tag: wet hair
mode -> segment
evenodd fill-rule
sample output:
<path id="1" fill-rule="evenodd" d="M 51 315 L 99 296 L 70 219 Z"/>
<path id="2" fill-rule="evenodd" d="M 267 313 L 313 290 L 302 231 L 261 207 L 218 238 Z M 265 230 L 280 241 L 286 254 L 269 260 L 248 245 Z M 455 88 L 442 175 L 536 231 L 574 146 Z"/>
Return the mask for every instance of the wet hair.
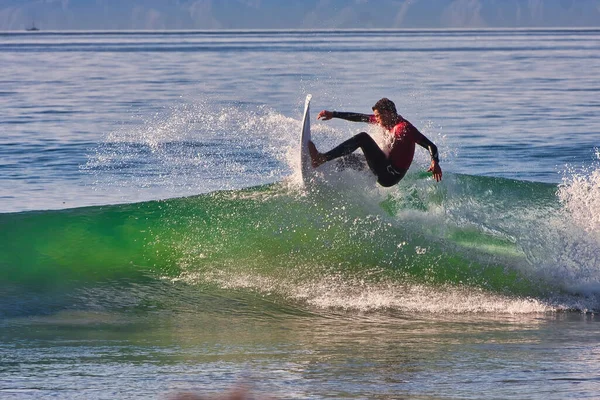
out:
<path id="1" fill-rule="evenodd" d="M 387 98 L 383 98 L 376 102 L 376 103 L 372 108 L 373 111 L 377 110 L 380 111 L 391 111 L 396 114 L 397 114 L 396 106 L 395 105 L 392 101 Z"/>

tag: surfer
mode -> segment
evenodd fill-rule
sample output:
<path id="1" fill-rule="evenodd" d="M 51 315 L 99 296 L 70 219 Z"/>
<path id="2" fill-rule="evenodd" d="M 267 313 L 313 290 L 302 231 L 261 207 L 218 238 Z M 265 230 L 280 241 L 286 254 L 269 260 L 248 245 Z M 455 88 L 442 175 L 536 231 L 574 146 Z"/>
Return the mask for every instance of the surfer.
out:
<path id="1" fill-rule="evenodd" d="M 387 98 L 381 98 L 372 108 L 374 115 L 323 110 L 318 114 L 317 119 L 328 120 L 335 118 L 356 122 L 363 122 L 376 124 L 383 128 L 387 134 L 391 136 L 391 142 L 383 151 L 368 133 L 362 132 L 349 139 L 326 153 L 320 153 L 311 140 L 308 144 L 313 169 L 328 161 L 349 155 L 359 148 L 363 151 L 369 168 L 377 176 L 377 181 L 381 186 L 388 187 L 395 185 L 404 177 L 412 162 L 416 143 L 428 150 L 432 160 L 428 172 L 432 172 L 434 178 L 438 183 L 442 178 L 442 171 L 439 165 L 438 150 L 435 144 L 426 137 L 407 120 L 397 113 L 395 104 Z"/>

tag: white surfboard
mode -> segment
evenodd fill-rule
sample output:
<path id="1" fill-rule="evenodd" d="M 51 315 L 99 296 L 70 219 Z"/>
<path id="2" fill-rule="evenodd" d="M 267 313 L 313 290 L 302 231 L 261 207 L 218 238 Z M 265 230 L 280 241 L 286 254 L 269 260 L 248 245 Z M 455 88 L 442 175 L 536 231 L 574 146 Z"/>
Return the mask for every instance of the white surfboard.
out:
<path id="1" fill-rule="evenodd" d="M 301 145 L 300 155 L 301 171 L 302 180 L 305 185 L 309 183 L 315 174 L 314 170 L 311 164 L 311 159 L 308 148 L 308 143 L 311 139 L 310 122 L 310 102 L 313 95 L 308 94 L 306 98 L 303 118 L 302 122 Z"/>

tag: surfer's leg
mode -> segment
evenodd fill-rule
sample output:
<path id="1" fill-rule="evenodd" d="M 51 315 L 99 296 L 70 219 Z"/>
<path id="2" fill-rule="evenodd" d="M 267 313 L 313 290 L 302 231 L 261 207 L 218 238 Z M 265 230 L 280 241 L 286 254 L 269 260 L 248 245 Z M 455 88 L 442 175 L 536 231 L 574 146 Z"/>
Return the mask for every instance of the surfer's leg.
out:
<path id="1" fill-rule="evenodd" d="M 378 174 L 378 178 L 377 182 L 384 187 L 390 187 L 395 185 L 403 178 L 407 171 L 408 170 L 398 170 L 390 164 L 386 167 L 385 172 Z"/>
<path id="2" fill-rule="evenodd" d="M 316 168 L 325 162 L 340 158 L 349 156 L 360 147 L 362 149 L 368 164 L 373 173 L 377 174 L 374 169 L 376 164 L 385 162 L 387 157 L 374 140 L 366 132 L 362 132 L 345 141 L 333 149 L 325 153 L 320 153 L 312 141 L 308 141 L 308 148 L 312 163 L 313 168 Z"/>
<path id="3" fill-rule="evenodd" d="M 323 154 L 328 161 L 351 154 L 359 148 L 362 149 L 369 163 L 369 158 L 374 160 L 379 159 L 386 160 L 386 155 L 379 147 L 375 141 L 366 132 L 362 132 L 343 142 L 339 145 L 331 150 Z"/>
<path id="4" fill-rule="evenodd" d="M 359 148 L 363 151 L 367 164 L 372 172 L 377 176 L 377 180 L 380 185 L 387 187 L 395 185 L 404 177 L 406 170 L 398 170 L 392 166 L 386 155 L 370 135 L 365 132 L 362 132 L 342 143 L 333 149 L 323 154 L 319 153 L 320 156 L 327 161 L 350 155 Z"/>
<path id="5" fill-rule="evenodd" d="M 365 132 L 361 132 L 337 146 L 333 149 L 323 154 L 326 161 L 350 155 L 359 148 L 363 151 L 368 165 L 371 170 L 375 175 L 379 175 L 379 172 L 383 171 L 388 163 L 386 154 L 384 153 L 370 135 Z"/>
<path id="6" fill-rule="evenodd" d="M 312 141 L 308 141 L 308 148 L 311 159 L 311 163 L 313 168 L 316 168 L 327 161 L 327 160 L 324 155 L 318 151 L 315 145 Z"/>
<path id="7" fill-rule="evenodd" d="M 368 168 L 366 158 L 363 154 L 358 154 L 356 152 L 349 155 L 340 158 L 336 160 L 336 169 L 339 170 L 352 169 L 358 171 L 362 171 Z"/>

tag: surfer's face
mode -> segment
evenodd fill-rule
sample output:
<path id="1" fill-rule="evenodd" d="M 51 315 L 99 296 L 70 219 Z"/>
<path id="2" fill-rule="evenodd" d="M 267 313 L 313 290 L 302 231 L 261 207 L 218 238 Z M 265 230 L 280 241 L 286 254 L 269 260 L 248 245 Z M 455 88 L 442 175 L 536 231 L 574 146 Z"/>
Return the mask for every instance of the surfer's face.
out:
<path id="1" fill-rule="evenodd" d="M 394 126 L 396 122 L 397 116 L 393 111 L 387 110 L 379 110 L 375 109 L 374 112 L 375 117 L 378 124 L 386 128 L 390 128 Z"/>

